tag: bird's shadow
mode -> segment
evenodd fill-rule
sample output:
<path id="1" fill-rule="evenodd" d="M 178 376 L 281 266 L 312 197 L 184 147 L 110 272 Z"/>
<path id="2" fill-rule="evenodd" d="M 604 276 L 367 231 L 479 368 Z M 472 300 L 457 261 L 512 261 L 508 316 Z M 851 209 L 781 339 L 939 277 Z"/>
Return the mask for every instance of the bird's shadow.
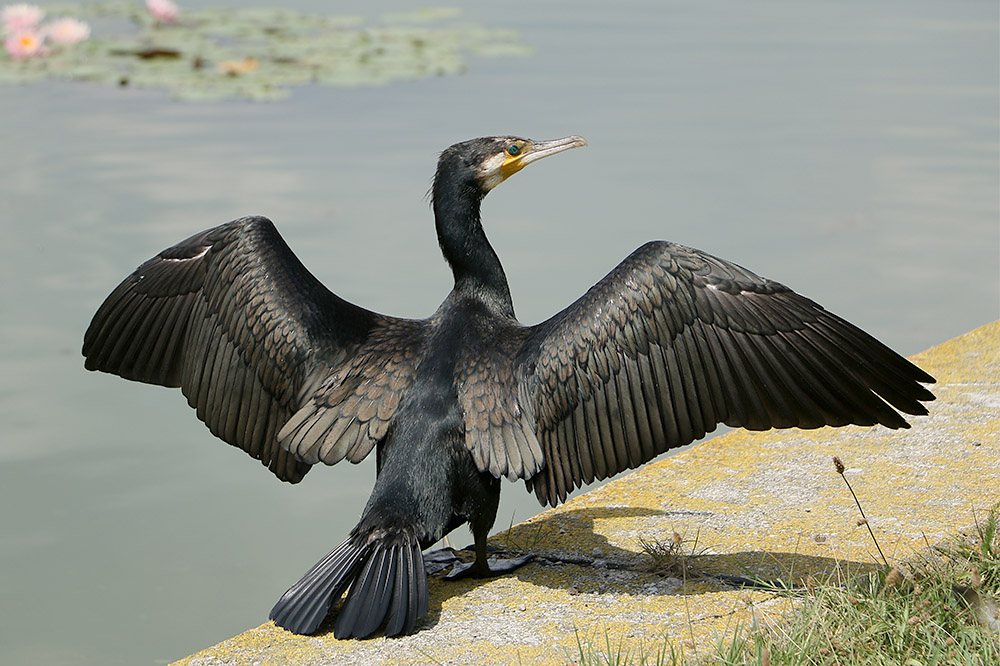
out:
<path id="1" fill-rule="evenodd" d="M 618 593 L 646 596 L 653 594 L 703 594 L 720 593 L 747 586 L 782 591 L 792 591 L 803 586 L 808 577 L 824 580 L 834 576 L 857 578 L 877 570 L 876 564 L 791 552 L 768 550 L 719 553 L 693 538 L 686 538 L 673 551 L 671 563 L 656 562 L 649 550 L 628 550 L 610 542 L 599 527 L 600 522 L 630 519 L 634 523 L 653 523 L 659 526 L 649 537 L 638 536 L 653 548 L 670 549 L 673 530 L 661 527 L 672 516 L 689 518 L 708 513 L 695 511 L 671 511 L 626 507 L 595 507 L 567 510 L 517 525 L 491 538 L 491 556 L 508 557 L 530 554 L 536 559 L 508 574 L 530 585 L 566 590 L 566 577 L 548 575 L 553 567 L 576 567 L 573 583 L 581 593 L 607 590 L 607 584 L 593 580 L 601 570 L 613 569 L 633 572 L 645 582 L 674 577 L 677 584 L 658 588 L 671 590 L 651 593 L 648 586 L 638 584 L 614 589 Z M 442 580 L 443 572 L 431 577 L 431 608 L 417 629 L 430 628 L 438 622 L 443 601 L 469 592 L 493 579 Z M 471 547 L 458 552 L 465 561 L 472 561 Z"/>
<path id="2" fill-rule="evenodd" d="M 614 588 L 615 592 L 639 596 L 720 593 L 748 585 L 780 591 L 801 587 L 808 576 L 821 580 L 837 575 L 863 576 L 877 569 L 875 564 L 790 552 L 768 550 L 719 553 L 692 538 L 682 541 L 676 549 L 674 563 L 666 568 L 657 567 L 651 554 L 643 550 L 629 550 L 611 543 L 598 526 L 601 522 L 629 519 L 635 524 L 657 525 L 639 538 L 654 546 L 670 547 L 671 530 L 664 530 L 663 523 L 673 516 L 691 518 L 710 513 L 694 511 L 667 511 L 644 508 L 618 507 L 595 507 L 567 510 L 542 516 L 499 533 L 490 539 L 490 556 L 507 558 L 531 554 L 534 560 L 508 574 L 530 585 L 566 590 L 566 576 L 550 576 L 555 567 L 572 568 L 573 585 L 582 593 L 599 592 L 608 588 L 608 583 L 596 580 L 601 570 L 611 569 L 636 573 L 638 584 Z M 443 602 L 470 592 L 496 578 L 465 578 L 453 581 L 444 579 L 446 568 L 430 577 L 430 608 L 415 628 L 417 632 L 429 629 L 439 623 Z M 339 603 L 318 631 L 320 635 L 331 633 L 341 604 Z M 672 585 L 656 588 L 664 591 L 650 592 L 647 583 L 658 579 L 675 578 Z M 463 561 L 472 561 L 474 556 L 471 546 L 455 552 Z"/>

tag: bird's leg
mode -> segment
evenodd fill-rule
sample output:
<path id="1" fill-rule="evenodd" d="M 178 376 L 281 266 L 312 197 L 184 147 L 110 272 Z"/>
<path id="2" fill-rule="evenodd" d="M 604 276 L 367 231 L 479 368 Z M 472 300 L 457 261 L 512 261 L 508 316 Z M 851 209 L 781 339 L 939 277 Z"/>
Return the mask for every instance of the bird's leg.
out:
<path id="1" fill-rule="evenodd" d="M 443 577 L 447 580 L 457 580 L 465 578 L 486 578 L 511 572 L 533 559 L 533 555 L 528 555 L 515 558 L 505 559 L 495 558 L 489 559 L 487 553 L 487 530 L 474 532 L 475 542 L 475 560 L 471 563 L 458 562 L 451 571 Z"/>

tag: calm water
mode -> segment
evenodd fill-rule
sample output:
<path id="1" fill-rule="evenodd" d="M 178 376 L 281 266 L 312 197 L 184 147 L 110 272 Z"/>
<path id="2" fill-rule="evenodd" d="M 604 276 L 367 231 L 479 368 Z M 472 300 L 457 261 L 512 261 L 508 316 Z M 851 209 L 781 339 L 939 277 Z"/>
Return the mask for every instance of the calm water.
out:
<path id="1" fill-rule="evenodd" d="M 255 461 L 213 439 L 177 393 L 83 371 L 79 348 L 88 320 L 107 293 L 142 260 L 194 232 L 250 212 L 269 215 L 307 266 L 340 295 L 372 309 L 409 317 L 430 314 L 450 287 L 425 198 L 437 152 L 455 141 L 486 134 L 514 133 L 542 139 L 582 133 L 592 145 L 532 167 L 487 198 L 486 227 L 506 267 L 521 320 L 536 323 L 569 303 L 643 241 L 665 237 L 719 254 L 795 287 L 909 355 L 998 317 L 998 13 L 996 2 L 799 3 L 629 2 L 471 3 L 465 18 L 487 26 L 516 28 L 535 51 L 531 57 L 472 60 L 467 74 L 371 89 L 300 89 L 282 103 L 177 104 L 157 93 L 69 84 L 0 89 L 1 198 L 0 493 L 0 664 L 158 664 L 181 657 L 262 622 L 275 598 L 354 524 L 374 478 L 370 465 L 316 469 L 299 487 L 280 484 Z M 497 524 L 523 520 L 539 508 L 520 485 L 507 488 Z M 365 13 L 409 6 L 355 1 L 342 11 Z"/>

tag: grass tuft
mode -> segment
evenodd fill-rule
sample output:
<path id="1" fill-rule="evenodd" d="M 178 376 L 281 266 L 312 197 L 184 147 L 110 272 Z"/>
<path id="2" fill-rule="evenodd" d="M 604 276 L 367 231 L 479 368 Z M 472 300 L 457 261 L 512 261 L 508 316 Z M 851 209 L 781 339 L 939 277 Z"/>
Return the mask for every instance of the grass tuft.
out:
<path id="1" fill-rule="evenodd" d="M 639 544 L 641 548 L 650 558 L 649 571 L 661 575 L 688 580 L 692 564 L 700 555 L 704 553 L 705 549 L 698 550 L 698 534 L 690 544 L 686 545 L 685 540 L 677 531 L 673 531 L 671 539 L 665 542 L 639 538 Z"/>
<path id="2" fill-rule="evenodd" d="M 578 666 L 679 666 L 683 664 L 715 664 L 726 666 L 993 666 L 1000 663 L 1000 503 L 992 506 L 984 520 L 977 519 L 974 529 L 944 545 L 930 548 L 912 561 L 890 567 L 879 547 L 885 569 L 858 577 L 839 570 L 823 581 L 808 577 L 804 596 L 799 589 L 788 593 L 803 598 L 789 622 L 768 628 L 755 621 L 749 628 L 740 626 L 718 640 L 711 654 L 700 653 L 686 654 L 665 639 L 655 653 L 606 638 L 601 648 L 577 635 L 578 657 L 568 663 Z M 697 555 L 697 538 L 689 549 L 676 531 L 668 543 L 639 541 L 652 560 L 652 571 L 687 578 L 691 558 Z M 844 478 L 863 518 L 859 523 L 869 525 L 859 500 Z M 844 464 L 835 457 L 836 472 L 844 477 Z"/>

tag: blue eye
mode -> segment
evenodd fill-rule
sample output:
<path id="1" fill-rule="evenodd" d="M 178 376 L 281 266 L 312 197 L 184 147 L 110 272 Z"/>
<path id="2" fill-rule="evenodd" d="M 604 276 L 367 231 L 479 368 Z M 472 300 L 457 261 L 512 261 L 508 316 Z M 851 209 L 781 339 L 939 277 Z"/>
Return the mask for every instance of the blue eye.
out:
<path id="1" fill-rule="evenodd" d="M 522 150 L 515 144 L 511 144 L 506 151 L 510 156 L 517 156 Z"/>

